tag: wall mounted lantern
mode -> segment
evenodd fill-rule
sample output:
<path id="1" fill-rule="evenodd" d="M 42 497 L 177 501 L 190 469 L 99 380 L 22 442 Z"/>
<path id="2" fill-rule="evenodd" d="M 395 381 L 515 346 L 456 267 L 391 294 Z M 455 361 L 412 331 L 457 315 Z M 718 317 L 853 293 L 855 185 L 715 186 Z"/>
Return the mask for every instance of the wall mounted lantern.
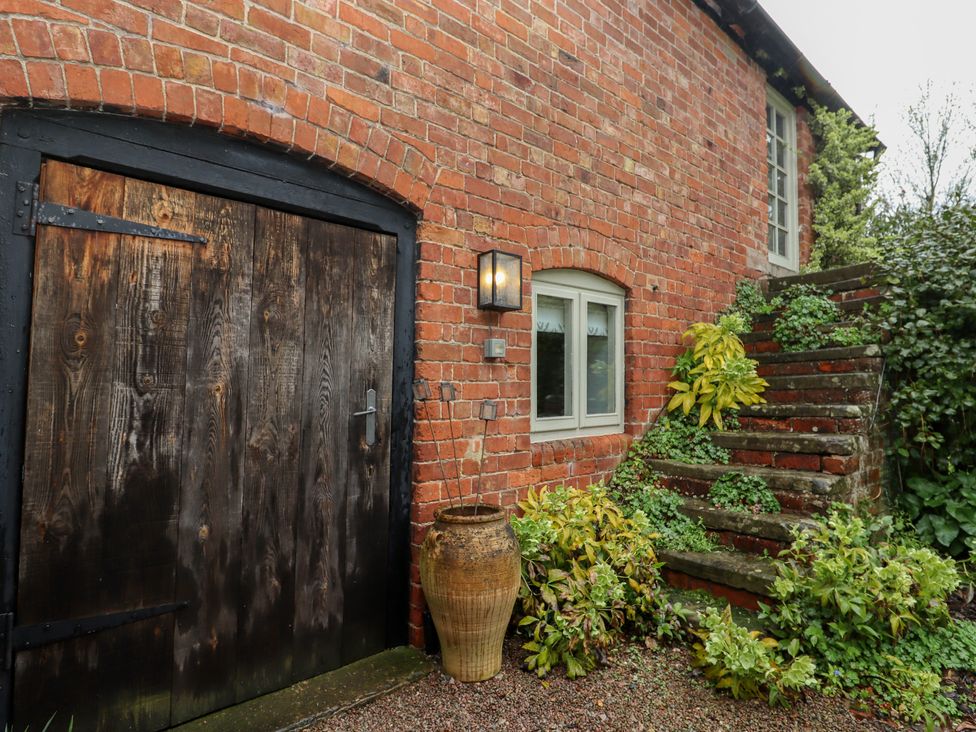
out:
<path id="1" fill-rule="evenodd" d="M 478 305 L 479 309 L 502 311 L 513 311 L 522 309 L 522 256 L 496 250 L 491 250 L 478 255 Z"/>

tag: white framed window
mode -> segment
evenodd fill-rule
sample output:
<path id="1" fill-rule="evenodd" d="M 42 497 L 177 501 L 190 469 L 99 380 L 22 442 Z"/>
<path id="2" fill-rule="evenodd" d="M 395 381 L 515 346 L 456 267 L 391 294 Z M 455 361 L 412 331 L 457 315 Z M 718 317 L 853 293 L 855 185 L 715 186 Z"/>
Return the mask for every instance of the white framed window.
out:
<path id="1" fill-rule="evenodd" d="M 769 260 L 773 263 L 797 271 L 799 263 L 797 193 L 796 117 L 794 108 L 775 90 L 767 88 L 766 117 L 767 183 L 768 218 L 767 237 Z"/>
<path id="2" fill-rule="evenodd" d="M 532 282 L 533 332 L 531 358 L 531 429 L 533 442 L 570 437 L 619 433 L 623 431 L 624 399 L 623 356 L 624 290 L 613 283 L 592 274 L 576 270 L 554 269 L 534 273 Z"/>

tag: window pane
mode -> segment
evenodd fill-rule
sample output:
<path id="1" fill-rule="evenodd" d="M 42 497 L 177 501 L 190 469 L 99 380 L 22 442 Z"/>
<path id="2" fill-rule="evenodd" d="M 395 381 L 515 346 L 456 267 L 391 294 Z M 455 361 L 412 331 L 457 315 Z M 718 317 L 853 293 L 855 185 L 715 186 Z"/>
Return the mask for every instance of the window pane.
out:
<path id="1" fill-rule="evenodd" d="M 777 112 L 775 116 L 776 120 L 776 135 L 781 138 L 786 138 L 785 129 L 785 120 L 783 115 Z"/>
<path id="2" fill-rule="evenodd" d="M 775 197 L 772 195 L 768 195 L 768 221 L 771 223 L 776 223 L 775 212 Z"/>
<path id="3" fill-rule="evenodd" d="M 785 257 L 787 253 L 787 234 L 786 230 L 782 229 L 778 229 L 778 254 Z"/>
<path id="4" fill-rule="evenodd" d="M 776 253 L 777 240 L 776 235 L 776 228 L 771 222 L 768 226 L 768 247 L 769 251 Z"/>
<path id="5" fill-rule="evenodd" d="M 571 416 L 573 399 L 571 362 L 572 354 L 572 300 L 539 294 L 536 301 L 535 327 L 536 367 L 535 377 L 537 418 Z"/>
<path id="6" fill-rule="evenodd" d="M 782 200 L 777 200 L 777 222 L 779 225 L 784 227 L 787 226 L 787 207 L 786 202 Z"/>
<path id="7" fill-rule="evenodd" d="M 615 307 L 605 304 L 587 303 L 586 387 L 587 415 L 614 413 L 615 409 L 615 352 L 616 342 L 615 323 Z"/>
<path id="8" fill-rule="evenodd" d="M 770 163 L 773 161 L 774 140 L 772 136 L 767 132 L 766 138 L 767 152 L 767 159 Z"/>
<path id="9" fill-rule="evenodd" d="M 767 169 L 768 171 L 767 189 L 770 193 L 774 191 L 774 182 L 777 170 L 772 165 L 768 165 Z"/>
<path id="10" fill-rule="evenodd" d="M 778 140 L 775 144 L 776 146 L 776 164 L 781 168 L 785 169 L 786 165 L 785 160 L 786 146 L 783 142 Z"/>
<path id="11" fill-rule="evenodd" d="M 766 125 L 767 129 L 772 129 L 773 123 L 772 121 L 773 117 L 773 110 L 770 104 L 766 104 Z"/>
<path id="12" fill-rule="evenodd" d="M 777 195 L 783 198 L 786 198 L 786 173 L 781 170 L 776 170 L 776 191 Z"/>

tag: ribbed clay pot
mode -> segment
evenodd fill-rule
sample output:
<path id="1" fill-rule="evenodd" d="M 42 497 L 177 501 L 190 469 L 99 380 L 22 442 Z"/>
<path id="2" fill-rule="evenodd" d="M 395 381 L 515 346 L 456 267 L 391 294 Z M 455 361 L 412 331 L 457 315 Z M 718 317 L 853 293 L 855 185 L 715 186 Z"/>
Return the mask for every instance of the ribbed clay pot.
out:
<path id="1" fill-rule="evenodd" d="M 444 671 L 458 681 L 472 682 L 489 679 L 498 673 L 501 667 L 504 635 L 512 614 L 520 580 L 520 554 L 517 540 L 503 510 L 499 506 L 481 505 L 440 510 L 421 548 L 420 565 L 421 582 L 440 642 Z"/>

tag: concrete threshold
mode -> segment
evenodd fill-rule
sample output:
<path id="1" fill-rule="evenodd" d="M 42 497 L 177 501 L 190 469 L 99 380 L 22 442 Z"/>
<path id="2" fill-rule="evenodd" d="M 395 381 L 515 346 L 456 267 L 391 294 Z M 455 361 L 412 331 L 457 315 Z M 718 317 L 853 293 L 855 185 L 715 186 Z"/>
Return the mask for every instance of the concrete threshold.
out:
<path id="1" fill-rule="evenodd" d="M 421 651 L 407 647 L 398 647 L 377 654 L 324 674 L 302 681 L 291 686 L 210 714 L 174 728 L 177 732 L 289 732 L 302 729 L 312 723 L 350 708 L 370 701 L 395 689 L 423 678 L 435 667 Z"/>

